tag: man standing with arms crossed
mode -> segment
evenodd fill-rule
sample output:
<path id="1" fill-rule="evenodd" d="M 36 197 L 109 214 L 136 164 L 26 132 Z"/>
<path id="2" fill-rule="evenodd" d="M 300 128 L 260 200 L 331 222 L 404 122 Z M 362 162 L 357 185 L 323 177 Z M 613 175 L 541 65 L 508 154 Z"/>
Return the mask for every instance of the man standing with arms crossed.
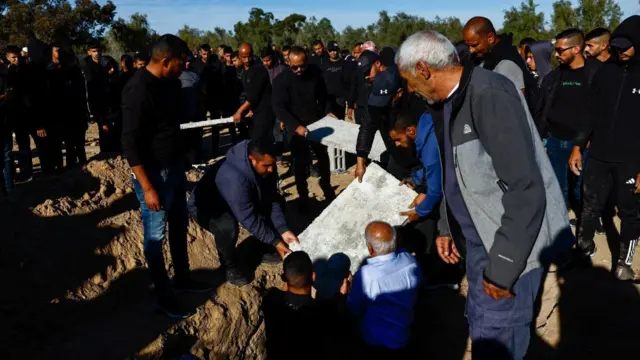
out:
<path id="1" fill-rule="evenodd" d="M 141 213 L 144 230 L 144 254 L 153 279 L 159 309 L 170 317 L 185 318 L 191 315 L 176 299 L 173 290 L 184 291 L 208 291 L 211 287 L 191 281 L 190 276 L 186 234 L 188 223 L 186 200 L 183 146 L 181 142 L 180 125 L 183 112 L 181 106 L 181 83 L 178 78 L 184 69 L 188 50 L 186 43 L 174 35 L 163 35 L 154 46 L 150 65 L 136 72 L 123 91 L 123 132 L 122 139 L 123 151 L 133 172 L 132 177 L 135 191 L 141 206 Z M 169 239 L 175 276 L 172 287 L 165 268 L 163 249 L 167 225 L 169 225 Z"/>

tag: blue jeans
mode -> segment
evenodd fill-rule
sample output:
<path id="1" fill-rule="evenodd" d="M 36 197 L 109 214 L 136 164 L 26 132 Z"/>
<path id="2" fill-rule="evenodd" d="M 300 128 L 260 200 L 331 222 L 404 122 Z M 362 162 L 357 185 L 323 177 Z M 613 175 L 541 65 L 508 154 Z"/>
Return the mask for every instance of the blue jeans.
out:
<path id="1" fill-rule="evenodd" d="M 162 247 L 166 236 L 167 224 L 169 228 L 169 241 L 175 276 L 178 279 L 186 279 L 189 275 L 189 266 L 187 248 L 187 236 L 188 216 L 185 185 L 186 180 L 183 165 L 157 170 L 145 169 L 149 178 L 159 197 L 161 205 L 161 210 L 156 212 L 149 209 L 144 199 L 144 192 L 139 182 L 132 177 L 135 191 L 141 206 L 141 214 L 144 231 L 144 254 L 153 278 L 154 284 L 160 296 L 170 295 L 171 289 L 170 282 L 166 271 Z"/>
<path id="2" fill-rule="evenodd" d="M 500 353 L 508 353 L 510 359 L 520 360 L 525 357 L 529 344 L 531 323 L 533 319 L 535 301 L 538 294 L 543 272 L 542 268 L 535 269 L 522 276 L 515 284 L 513 290 L 516 296 L 512 299 L 493 300 L 483 290 L 484 271 L 488 263 L 487 252 L 482 244 L 477 244 L 467 241 L 466 267 L 469 287 L 468 292 L 466 313 L 469 324 L 469 332 L 472 342 L 472 354 L 474 359 L 503 359 L 495 354 Z"/>
<path id="3" fill-rule="evenodd" d="M 551 136 L 547 140 L 546 148 L 548 157 L 553 168 L 563 194 L 566 206 L 569 208 L 570 200 L 569 196 L 570 191 L 577 205 L 581 203 L 582 191 L 582 176 L 577 177 L 570 171 L 568 162 L 574 143 L 571 141 L 561 140 Z M 586 160 L 587 154 L 586 150 L 583 156 L 583 167 Z M 579 212 L 581 209 L 573 209 Z"/>

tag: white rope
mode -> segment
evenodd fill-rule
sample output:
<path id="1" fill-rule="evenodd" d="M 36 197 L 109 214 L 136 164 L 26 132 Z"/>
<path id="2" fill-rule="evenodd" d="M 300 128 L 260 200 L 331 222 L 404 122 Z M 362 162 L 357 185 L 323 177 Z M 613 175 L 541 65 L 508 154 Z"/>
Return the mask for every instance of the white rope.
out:
<path id="1" fill-rule="evenodd" d="M 198 128 L 212 126 L 233 123 L 233 117 L 229 117 L 227 118 L 215 119 L 196 122 L 186 123 L 180 125 L 180 130 Z"/>

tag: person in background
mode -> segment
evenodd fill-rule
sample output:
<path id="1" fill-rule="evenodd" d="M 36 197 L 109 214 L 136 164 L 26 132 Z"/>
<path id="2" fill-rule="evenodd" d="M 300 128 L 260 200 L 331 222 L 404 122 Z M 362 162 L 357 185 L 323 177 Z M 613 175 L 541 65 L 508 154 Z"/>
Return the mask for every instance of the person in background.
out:
<path id="1" fill-rule="evenodd" d="M 287 226 L 282 208 L 284 202 L 277 189 L 277 174 L 274 144 L 251 140 L 241 142 L 230 149 L 225 158 L 209 169 L 195 187 L 193 194 L 193 204 L 191 212 L 202 227 L 211 231 L 215 238 L 219 256 L 226 273 L 227 281 L 237 286 L 243 286 L 251 283 L 235 250 L 239 234 L 239 224 L 265 245 L 262 260 L 266 263 L 277 264 L 290 253 L 289 246 L 300 241 Z"/>
<path id="2" fill-rule="evenodd" d="M 189 51 L 187 44 L 175 35 L 162 35 L 152 48 L 152 61 L 144 68 L 136 72 L 123 91 L 123 124 L 122 145 L 125 156 L 132 170 L 132 181 L 141 209 L 144 231 L 144 253 L 153 281 L 159 309 L 169 316 L 175 318 L 185 318 L 193 314 L 179 302 L 172 291 L 209 291 L 211 286 L 191 280 L 187 247 L 188 213 L 186 203 L 184 156 L 180 123 L 184 115 L 181 103 L 181 84 L 178 79 L 184 69 L 184 64 Z M 166 271 L 163 248 L 165 238 L 168 224 L 170 248 L 174 272 L 173 287 Z"/>
<path id="3" fill-rule="evenodd" d="M 325 50 L 324 44 L 321 40 L 317 39 L 312 42 L 313 52 L 308 60 L 309 65 L 317 66 L 321 71 L 326 67 L 326 63 L 330 60 L 328 54 Z"/>
<path id="4" fill-rule="evenodd" d="M 289 55 L 290 61 L 290 68 L 275 79 L 273 86 L 273 108 L 278 119 L 284 123 L 289 132 L 291 149 L 294 166 L 294 176 L 300 200 L 300 210 L 307 213 L 309 209 L 309 193 L 307 181 L 307 170 L 311 162 L 310 148 L 316 154 L 318 161 L 319 182 L 326 200 L 331 201 L 336 197 L 330 181 L 330 164 L 326 146 L 306 139 L 308 131 L 306 127 L 311 124 L 326 116 L 335 117 L 330 111 L 331 107 L 326 92 L 326 86 L 321 71 L 316 67 L 308 65 L 304 49 L 297 47 L 293 47 Z"/>
<path id="5" fill-rule="evenodd" d="M 97 122 L 99 129 L 100 146 L 101 152 L 108 152 L 113 150 L 111 146 L 109 132 L 113 130 L 109 128 L 106 118 L 108 114 L 109 102 L 109 76 L 108 71 L 102 62 L 102 52 L 100 43 L 96 40 L 93 40 L 88 43 L 87 50 L 88 55 L 84 61 L 84 75 L 87 83 L 87 87 L 89 110 L 93 121 Z"/>
<path id="6" fill-rule="evenodd" d="M 568 251 L 574 242 L 561 192 L 522 93 L 507 77 L 469 63 L 462 67 L 453 44 L 443 35 L 434 31 L 420 31 L 408 37 L 401 46 L 396 57 L 397 65 L 410 91 L 417 93 L 431 104 L 444 104 L 443 135 L 443 150 L 444 194 L 436 247 L 441 258 L 447 263 L 458 264 L 462 255 L 453 239 L 464 239 L 466 250 L 464 254 L 469 289 L 466 308 L 473 359 L 495 359 L 494 348 L 498 345 L 506 349 L 512 359 L 522 360 L 527 352 L 536 301 L 545 269 L 560 251 Z"/>
<path id="7" fill-rule="evenodd" d="M 377 54 L 379 53 L 379 51 L 375 42 L 371 41 L 367 41 L 361 45 L 361 53 L 365 51 L 369 51 L 373 52 Z"/>
<path id="8" fill-rule="evenodd" d="M 536 40 L 530 37 L 524 37 L 518 44 L 518 45 L 517 49 L 519 54 L 522 58 L 526 60 L 526 48 L 530 46 L 530 44 L 536 41 Z"/>
<path id="9" fill-rule="evenodd" d="M 411 335 L 411 325 L 414 319 L 414 309 L 422 276 L 417 260 L 409 253 L 397 250 L 397 232 L 389 223 L 375 221 L 368 224 L 363 232 L 370 256 L 354 276 L 353 283 L 347 298 L 347 307 L 351 316 L 355 318 L 362 339 L 364 343 L 363 358 L 407 359 L 406 348 Z"/>
<path id="10" fill-rule="evenodd" d="M 235 106 L 234 111 L 240 106 L 246 102 L 246 93 L 243 86 L 242 82 L 242 78 L 244 73 L 244 66 L 238 51 L 234 51 L 232 55 L 232 61 L 233 65 L 236 70 L 236 82 L 234 94 L 236 99 L 234 102 Z M 248 128 L 246 122 L 242 122 L 238 123 L 234 123 L 238 131 L 240 138 L 245 140 L 249 139 L 249 135 Z"/>
<path id="11" fill-rule="evenodd" d="M 312 286 L 316 277 L 311 259 L 308 254 L 302 251 L 292 252 L 284 261 L 282 278 L 283 284 L 281 289 L 275 288 L 269 289 L 263 299 L 261 306 L 265 321 L 267 355 L 269 359 L 289 360 L 300 359 L 302 354 L 304 359 L 320 360 L 339 359 L 348 359 L 345 349 L 348 344 L 346 313 L 344 304 L 348 286 L 348 279 L 344 280 L 340 292 L 334 298 L 325 300 L 317 300 L 312 297 Z"/>
<path id="12" fill-rule="evenodd" d="M 8 194 L 6 187 L 4 171 L 5 173 L 5 155 L 4 151 L 5 147 L 5 133 L 9 132 L 6 128 L 6 94 L 6 82 L 7 68 L 6 68 L 3 60 L 0 54 L 0 150 L 3 152 L 0 155 L 0 201 L 1 201 L 7 198 Z M 11 166 L 7 172 L 12 172 Z M 11 185 L 13 185 L 12 181 Z"/>
<path id="13" fill-rule="evenodd" d="M 323 71 L 324 81 L 327 87 L 327 94 L 331 103 L 331 112 L 339 119 L 344 119 L 347 94 L 350 88 L 350 79 L 351 73 L 347 63 L 339 55 L 340 49 L 336 41 L 329 41 L 328 45 L 329 55 L 329 61 L 325 63 Z"/>
<path id="14" fill-rule="evenodd" d="M 136 70 L 146 67 L 149 62 L 149 57 L 147 53 L 145 52 L 136 52 L 133 59 L 133 68 Z"/>
<path id="15" fill-rule="evenodd" d="M 201 112 L 198 116 L 201 120 L 205 120 L 208 112 L 212 120 L 220 117 L 220 113 L 216 113 L 214 105 L 217 101 L 214 98 L 217 92 L 216 88 L 222 85 L 222 81 L 216 82 L 217 69 L 211 55 L 211 47 L 207 44 L 201 44 L 199 47 L 199 55 L 197 59 L 190 63 L 191 68 L 199 77 L 201 83 L 199 87 L 201 94 L 202 107 L 200 108 Z M 216 157 L 220 155 L 219 148 L 220 127 L 214 126 L 211 131 L 212 156 Z M 196 138 L 195 131 L 202 133 L 203 129 L 194 129 L 194 140 Z"/>
<path id="16" fill-rule="evenodd" d="M 224 52 L 227 45 L 223 44 L 220 44 L 217 46 L 216 53 L 218 60 L 224 63 Z"/>
<path id="17" fill-rule="evenodd" d="M 24 47 L 21 49 L 20 56 L 23 60 L 24 59 L 25 62 L 28 62 L 29 56 L 29 54 L 28 47 Z"/>
<path id="18" fill-rule="evenodd" d="M 273 83 L 274 78 L 281 74 L 286 68 L 285 66 L 277 62 L 275 58 L 275 55 L 271 47 L 265 47 L 261 52 L 260 56 L 263 65 L 267 70 L 269 77 L 270 83 Z"/>
<path id="19" fill-rule="evenodd" d="M 239 56 L 243 64 L 242 85 L 246 95 L 246 100 L 237 110 L 233 116 L 233 119 L 236 124 L 241 122 L 246 114 L 251 111 L 252 115 L 249 121 L 249 135 L 252 140 L 260 140 L 263 142 L 273 142 L 273 127 L 275 123 L 275 117 L 272 105 L 272 88 L 268 71 L 261 63 L 254 60 L 254 55 L 252 45 L 247 43 L 242 43 L 239 48 Z"/>
<path id="20" fill-rule="evenodd" d="M 359 57 L 356 68 L 352 70 L 352 79 L 351 77 L 349 96 L 347 102 L 349 106 L 347 110 L 347 117 L 355 119 L 355 124 L 361 124 L 368 121 L 369 114 L 367 109 L 369 97 L 371 93 L 371 82 L 370 75 L 373 64 L 379 59 L 379 55 L 375 52 L 366 50 Z"/>
<path id="21" fill-rule="evenodd" d="M 552 71 L 551 63 L 551 59 L 554 49 L 554 45 L 549 41 L 536 41 L 529 44 L 525 49 L 525 60 L 527 65 L 537 82 L 539 87 L 541 86 L 544 78 Z"/>
<path id="22" fill-rule="evenodd" d="M 284 62 L 283 66 L 284 65 L 288 67 L 289 65 L 289 54 L 292 46 L 286 45 L 282 47 L 282 57 Z"/>
<path id="23" fill-rule="evenodd" d="M 581 220 L 579 225 L 577 248 L 588 256 L 596 251 L 594 235 L 607 204 L 610 198 L 616 208 L 621 222 L 620 243 L 620 253 L 614 272 L 617 279 L 627 281 L 634 280 L 635 274 L 631 266 L 640 234 L 640 203 L 637 195 L 640 191 L 640 165 L 638 158 L 640 147 L 637 136 L 640 132 L 640 124 L 637 120 L 638 96 L 638 84 L 640 84 L 640 57 L 634 49 L 640 46 L 640 16 L 634 15 L 624 20 L 613 32 L 610 43 L 615 61 L 608 61 L 598 70 L 592 80 L 587 108 L 587 127 L 584 133 L 590 136 L 575 142 L 579 145 L 573 148 L 569 163 L 574 174 L 581 175 L 583 168 L 582 152 L 588 147 L 588 160 L 584 166 L 583 205 Z"/>
<path id="24" fill-rule="evenodd" d="M 203 107 L 200 87 L 201 83 L 198 74 L 191 69 L 191 65 L 195 60 L 194 56 L 189 55 L 185 63 L 185 69 L 181 74 L 179 78 L 182 88 L 181 92 L 185 115 L 182 121 L 184 123 L 202 121 L 200 117 Z M 200 164 L 202 161 L 202 131 L 199 129 L 183 130 L 185 147 L 187 152 L 187 159 L 190 164 Z"/>
<path id="25" fill-rule="evenodd" d="M 611 33 L 608 29 L 604 28 L 596 28 L 585 35 L 585 50 L 584 48 L 585 57 L 590 58 L 594 58 L 598 60 L 603 63 L 609 61 L 611 56 L 610 47 L 610 43 Z"/>
<path id="26" fill-rule="evenodd" d="M 362 43 L 358 42 L 352 47 L 351 51 L 352 61 L 357 62 L 363 50 L 362 47 Z"/>

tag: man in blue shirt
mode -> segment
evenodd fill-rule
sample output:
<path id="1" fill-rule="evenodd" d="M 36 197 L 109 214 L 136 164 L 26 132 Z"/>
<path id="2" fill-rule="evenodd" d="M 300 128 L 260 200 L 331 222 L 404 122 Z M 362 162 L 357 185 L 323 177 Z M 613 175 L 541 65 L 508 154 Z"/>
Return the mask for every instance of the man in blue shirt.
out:
<path id="1" fill-rule="evenodd" d="M 365 236 L 369 252 L 371 256 L 366 263 L 356 274 L 353 280 L 352 289 L 347 298 L 347 305 L 351 314 L 357 319 L 363 340 L 366 344 L 366 353 L 377 354 L 384 352 L 400 358 L 410 338 L 410 327 L 414 317 L 414 307 L 417 297 L 419 285 L 421 281 L 421 271 L 415 258 L 406 252 L 396 252 L 397 238 L 395 229 L 387 223 L 376 221 L 366 225 Z"/>

